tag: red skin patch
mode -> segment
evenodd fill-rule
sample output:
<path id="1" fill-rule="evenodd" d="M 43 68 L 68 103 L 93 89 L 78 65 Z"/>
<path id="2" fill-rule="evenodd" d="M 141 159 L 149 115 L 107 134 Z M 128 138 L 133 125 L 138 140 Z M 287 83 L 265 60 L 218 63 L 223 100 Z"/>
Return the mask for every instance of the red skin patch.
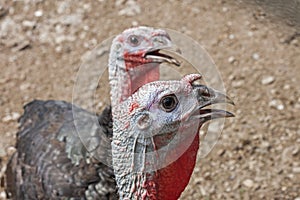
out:
<path id="1" fill-rule="evenodd" d="M 159 80 L 160 76 L 159 69 L 159 63 L 151 63 L 151 60 L 143 58 L 145 52 L 144 51 L 140 51 L 133 54 L 128 52 L 124 52 L 124 57 L 126 69 L 129 73 L 128 73 L 130 81 L 129 80 L 130 85 L 129 92 L 128 90 L 127 94 L 131 94 L 133 93 L 139 88 L 145 84 L 155 81 Z M 134 71 L 134 75 L 130 73 Z"/>
<path id="2" fill-rule="evenodd" d="M 150 61 L 144 58 L 145 51 L 140 51 L 133 53 L 135 54 L 125 51 L 123 57 L 124 57 L 126 69 L 127 71 L 131 69 L 135 68 L 139 66 L 150 62 Z"/>
<path id="3" fill-rule="evenodd" d="M 133 110 L 139 107 L 139 104 L 135 102 L 133 102 L 130 106 L 129 112 L 131 113 Z"/>
<path id="4" fill-rule="evenodd" d="M 158 190 L 158 199 L 169 200 L 177 200 L 186 187 L 189 182 L 191 176 L 193 172 L 195 166 L 197 154 L 199 147 L 199 136 L 197 133 L 191 145 L 183 155 L 177 160 L 171 164 L 164 168 L 159 170 L 157 174 L 157 183 L 159 187 Z"/>
<path id="5" fill-rule="evenodd" d="M 156 197 L 152 199 L 173 200 L 177 200 L 188 184 L 196 163 L 197 154 L 199 147 L 199 134 L 195 134 L 193 139 L 191 144 L 187 149 L 177 160 L 166 167 L 158 170 L 157 172 L 148 178 L 147 183 L 155 182 L 157 186 L 155 193 L 149 189 L 148 194 Z M 176 149 L 174 152 L 170 152 L 170 156 L 172 157 L 177 154 Z M 184 143 L 183 146 L 179 146 L 177 149 L 186 148 Z"/>

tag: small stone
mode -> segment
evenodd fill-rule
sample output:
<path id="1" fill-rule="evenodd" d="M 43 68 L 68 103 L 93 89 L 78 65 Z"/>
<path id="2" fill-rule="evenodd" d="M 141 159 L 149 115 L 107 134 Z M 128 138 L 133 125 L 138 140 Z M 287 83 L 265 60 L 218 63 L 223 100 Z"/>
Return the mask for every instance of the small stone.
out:
<path id="1" fill-rule="evenodd" d="M 269 102 L 269 106 L 272 108 L 274 108 L 278 110 L 283 110 L 285 108 L 282 102 L 279 100 L 273 99 L 275 100 L 273 100 Z"/>
<path id="2" fill-rule="evenodd" d="M 292 44 L 296 46 L 298 46 L 299 40 L 297 39 L 295 39 L 291 41 L 291 45 Z"/>
<path id="3" fill-rule="evenodd" d="M 125 5 L 122 7 L 126 7 L 124 8 L 123 9 L 119 11 L 118 15 L 123 16 L 123 15 L 128 16 L 134 16 L 140 13 L 141 13 L 141 9 L 137 2 L 132 0 L 128 0 L 130 1 L 126 1 Z M 122 3 L 117 3 L 120 4 Z"/>
<path id="4" fill-rule="evenodd" d="M 201 184 L 199 183 L 203 182 L 203 178 L 201 176 L 200 178 L 198 177 L 194 179 L 194 183 L 197 184 Z"/>
<path id="5" fill-rule="evenodd" d="M 223 12 L 227 12 L 229 9 L 227 7 L 223 7 L 222 10 Z"/>
<path id="6" fill-rule="evenodd" d="M 230 186 L 229 188 L 228 186 L 225 190 L 226 192 L 230 192 L 231 190 Z"/>
<path id="7" fill-rule="evenodd" d="M 255 34 L 251 31 L 250 31 L 246 34 L 250 37 L 251 37 Z"/>
<path id="8" fill-rule="evenodd" d="M 96 108 L 99 109 L 103 107 L 104 103 L 100 101 L 100 103 L 99 101 L 96 105 Z"/>
<path id="9" fill-rule="evenodd" d="M 272 88 L 270 91 L 271 94 L 275 96 L 276 95 L 278 95 L 278 93 L 276 89 Z"/>
<path id="10" fill-rule="evenodd" d="M 229 37 L 229 39 L 233 40 L 235 37 L 235 35 L 234 34 L 230 34 Z"/>
<path id="11" fill-rule="evenodd" d="M 192 6 L 191 11 L 196 14 L 200 13 L 200 9 L 195 7 L 193 7 Z"/>
<path id="12" fill-rule="evenodd" d="M 132 21 L 132 26 L 138 26 L 138 22 L 136 21 Z"/>
<path id="13" fill-rule="evenodd" d="M 125 0 L 116 0 L 115 3 L 116 8 L 117 7 L 123 5 L 125 2 Z"/>
<path id="14" fill-rule="evenodd" d="M 294 107 L 295 107 L 295 108 L 300 110 L 300 104 L 298 103 L 296 103 Z"/>
<path id="15" fill-rule="evenodd" d="M 14 20 L 9 17 L 5 17 L 3 21 L 1 21 L 0 26 L 0 36 L 5 37 L 13 33 L 15 34 L 18 30 L 19 28 L 19 24 L 17 24 Z"/>
<path id="16" fill-rule="evenodd" d="M 87 25 L 83 26 L 83 28 L 84 31 L 89 31 L 90 29 L 91 28 Z"/>
<path id="17" fill-rule="evenodd" d="M 11 156 L 12 154 L 16 152 L 16 148 L 13 146 L 9 146 L 6 150 L 7 155 Z"/>
<path id="18" fill-rule="evenodd" d="M 195 174 L 196 173 L 201 171 L 199 167 L 195 167 L 194 170 Z"/>
<path id="19" fill-rule="evenodd" d="M 209 172 L 205 172 L 203 176 L 206 180 L 211 180 L 211 173 Z"/>
<path id="20" fill-rule="evenodd" d="M 43 16 L 43 11 L 42 10 L 38 10 L 34 12 L 35 17 L 39 17 Z"/>
<path id="21" fill-rule="evenodd" d="M 241 87 L 242 86 L 246 83 L 245 82 L 244 80 L 236 80 L 238 81 L 233 81 L 232 83 L 232 87 L 237 88 Z"/>
<path id="22" fill-rule="evenodd" d="M 62 45 L 61 47 L 60 45 L 56 47 L 55 50 L 57 53 L 61 53 L 62 51 Z"/>
<path id="23" fill-rule="evenodd" d="M 258 53 L 254 53 L 252 56 L 252 57 L 254 60 L 258 60 L 260 57 Z"/>
<path id="24" fill-rule="evenodd" d="M 228 79 L 232 81 L 233 80 L 237 77 L 233 74 L 230 74 L 228 78 Z"/>
<path id="25" fill-rule="evenodd" d="M 202 196 L 206 196 L 207 194 L 205 189 L 201 186 L 200 187 L 200 191 L 202 195 Z"/>
<path id="26" fill-rule="evenodd" d="M 76 25 L 81 24 L 83 16 L 78 14 L 73 14 L 69 15 L 66 15 L 62 17 L 61 22 L 62 24 L 67 25 Z"/>
<path id="27" fill-rule="evenodd" d="M 300 173 L 300 167 L 293 167 L 292 171 L 294 172 L 292 173 Z"/>
<path id="28" fill-rule="evenodd" d="M 254 183 L 251 179 L 247 179 L 243 181 L 243 185 L 250 188 L 251 187 L 253 187 Z"/>
<path id="29" fill-rule="evenodd" d="M 20 88 L 20 90 L 23 90 L 21 91 L 29 89 L 31 85 L 30 83 L 24 83 L 19 86 Z"/>
<path id="30" fill-rule="evenodd" d="M 7 197 L 6 198 L 6 193 L 7 192 L 4 191 L 0 192 L 0 199 L 6 199 Z"/>
<path id="31" fill-rule="evenodd" d="M 267 85 L 271 84 L 275 81 L 275 77 L 271 76 L 265 76 L 267 77 L 263 77 L 261 81 L 261 82 L 263 85 Z"/>
<path id="32" fill-rule="evenodd" d="M 3 84 L 8 82 L 10 80 L 7 78 L 0 78 L 0 84 Z"/>
<path id="33" fill-rule="evenodd" d="M 4 122 L 8 122 L 17 120 L 20 116 L 20 114 L 16 112 L 11 112 L 13 113 L 6 115 L 8 116 L 3 117 L 2 120 Z"/>
<path id="34" fill-rule="evenodd" d="M 294 177 L 294 174 L 288 174 L 286 177 L 290 179 L 294 179 L 295 175 Z"/>
<path id="35" fill-rule="evenodd" d="M 58 44 L 60 44 L 67 41 L 68 42 L 72 42 L 76 40 L 76 37 L 72 35 L 59 35 L 61 36 L 57 36 L 55 39 L 55 43 Z"/>
<path id="36" fill-rule="evenodd" d="M 225 154 L 226 150 L 225 149 L 220 149 L 217 153 L 219 156 L 223 156 Z"/>
<path id="37" fill-rule="evenodd" d="M 292 155 L 295 156 L 299 153 L 299 148 L 297 147 L 295 147 L 292 152 Z"/>
<path id="38" fill-rule="evenodd" d="M 57 10 L 58 15 L 59 14 L 68 13 L 68 12 L 70 8 L 70 4 L 69 3 L 64 1 L 65 2 L 62 2 L 58 5 Z"/>
<path id="39" fill-rule="evenodd" d="M 236 60 L 234 56 L 230 56 L 228 59 L 228 62 L 231 63 L 232 63 Z"/>
<path id="40" fill-rule="evenodd" d="M 271 146 L 269 142 L 265 141 L 262 141 L 261 146 L 264 148 L 269 148 Z"/>
<path id="41" fill-rule="evenodd" d="M 31 47 L 30 41 L 28 40 L 24 40 L 20 42 L 17 46 L 13 48 L 13 51 L 17 52 L 15 51 L 21 51 Z"/>
<path id="42" fill-rule="evenodd" d="M 284 90 L 288 90 L 292 87 L 288 84 L 287 84 L 286 85 L 285 84 L 283 88 Z"/>
<path id="43" fill-rule="evenodd" d="M 24 20 L 22 23 L 23 26 L 27 28 L 33 28 L 36 24 L 36 22 L 27 20 Z"/>
<path id="44" fill-rule="evenodd" d="M 91 5 L 87 3 L 83 5 L 83 9 L 89 11 L 90 11 L 91 7 Z"/>

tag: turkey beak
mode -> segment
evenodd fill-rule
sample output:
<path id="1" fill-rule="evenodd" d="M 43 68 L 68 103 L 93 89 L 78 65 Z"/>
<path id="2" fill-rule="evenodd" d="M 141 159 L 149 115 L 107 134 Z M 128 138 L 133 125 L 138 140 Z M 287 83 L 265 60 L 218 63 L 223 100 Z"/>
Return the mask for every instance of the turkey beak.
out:
<path id="1" fill-rule="evenodd" d="M 214 119 L 221 118 L 234 117 L 234 114 L 231 113 L 227 111 L 218 109 L 203 109 L 206 107 L 210 105 L 216 104 L 223 103 L 234 105 L 234 102 L 226 95 L 204 85 L 192 85 L 198 101 L 198 106 L 194 111 L 193 117 L 195 117 L 199 119 L 204 122 Z"/>
<path id="2" fill-rule="evenodd" d="M 181 52 L 179 48 L 175 45 L 170 42 L 172 41 L 165 42 L 167 41 L 161 41 L 161 45 L 156 45 L 156 47 L 150 49 L 145 53 L 144 57 L 152 62 L 161 63 L 168 63 L 172 65 L 174 65 L 178 67 L 181 66 L 181 62 L 177 59 L 174 56 L 174 55 L 179 54 L 181 54 Z"/>

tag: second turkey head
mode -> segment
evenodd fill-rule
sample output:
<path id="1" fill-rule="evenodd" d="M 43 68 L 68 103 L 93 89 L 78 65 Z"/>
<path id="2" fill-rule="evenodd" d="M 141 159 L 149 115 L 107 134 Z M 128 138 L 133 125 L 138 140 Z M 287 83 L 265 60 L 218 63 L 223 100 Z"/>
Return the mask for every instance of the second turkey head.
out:
<path id="1" fill-rule="evenodd" d="M 164 49 L 172 51 L 176 51 L 178 50 L 172 42 L 168 33 L 164 30 L 141 26 L 139 27 L 128 29 L 119 35 L 115 37 L 112 43 L 109 59 L 109 77 L 111 89 L 111 98 L 112 108 L 114 111 L 114 106 L 124 100 L 140 87 L 146 83 L 159 80 L 160 75 L 159 72 L 159 65 L 164 62 L 169 63 L 174 66 L 178 66 L 181 64 L 177 60 L 170 55 L 160 52 L 160 50 Z"/>

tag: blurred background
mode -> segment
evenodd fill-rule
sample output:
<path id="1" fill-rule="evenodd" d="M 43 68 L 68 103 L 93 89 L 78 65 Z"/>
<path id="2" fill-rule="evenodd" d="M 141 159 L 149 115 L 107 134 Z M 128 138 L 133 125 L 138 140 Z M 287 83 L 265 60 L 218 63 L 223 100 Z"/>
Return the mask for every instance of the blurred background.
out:
<path id="1" fill-rule="evenodd" d="M 211 153 L 204 158 L 199 158 L 192 178 L 181 199 L 289 199 L 300 200 L 300 27 L 300 0 L 294 0 L 247 0 L 242 1 L 234 0 L 170 1 L 98 0 L 72 1 L 68 0 L 20 0 L 6 1 L 0 0 L 0 177 L 1 181 L 0 192 L 0 199 L 5 199 L 3 176 L 7 162 L 14 149 L 19 116 L 23 113 L 23 105 L 34 99 L 53 99 L 71 101 L 74 83 L 82 58 L 90 52 L 97 44 L 129 27 L 141 25 L 173 29 L 187 35 L 195 40 L 205 48 L 215 62 L 222 77 L 228 94 L 236 103 L 234 112 L 237 117 L 226 120 L 225 128 L 217 144 Z"/>

